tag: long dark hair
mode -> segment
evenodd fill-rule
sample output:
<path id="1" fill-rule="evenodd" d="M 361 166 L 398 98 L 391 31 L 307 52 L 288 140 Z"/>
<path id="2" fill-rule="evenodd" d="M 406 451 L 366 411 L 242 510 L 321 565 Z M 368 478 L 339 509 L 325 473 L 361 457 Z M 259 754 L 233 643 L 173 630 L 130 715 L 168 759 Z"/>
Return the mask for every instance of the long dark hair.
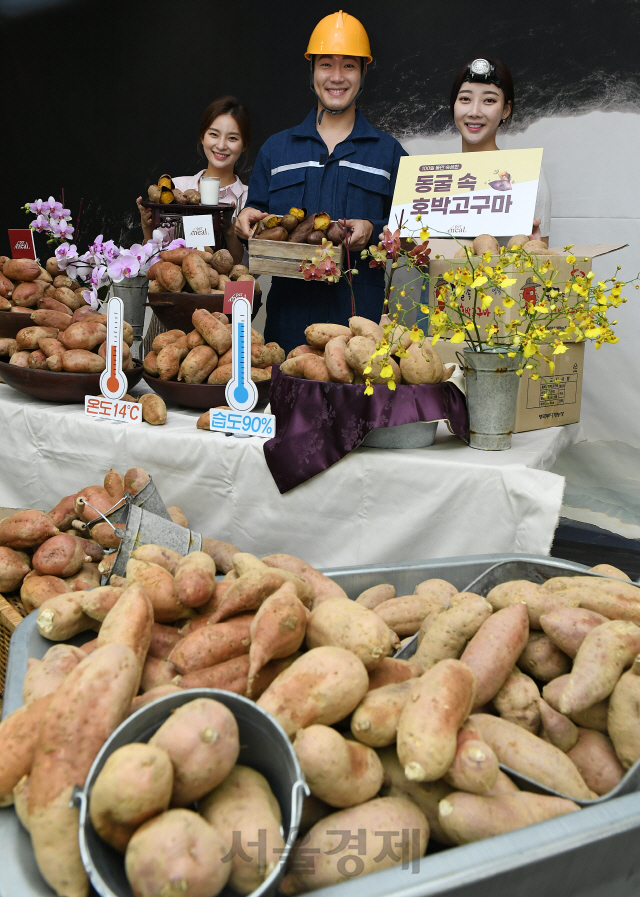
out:
<path id="1" fill-rule="evenodd" d="M 511 74 L 507 66 L 499 59 L 489 56 L 477 57 L 485 59 L 493 66 L 505 98 L 505 104 L 510 103 L 510 113 L 504 121 L 506 123 L 510 122 L 515 108 L 514 88 Z M 461 68 L 456 76 L 451 89 L 450 100 L 450 108 L 452 119 L 454 116 L 454 107 L 460 90 L 464 82 L 468 72 L 468 66 L 474 60 L 471 60 Z"/>
<path id="2" fill-rule="evenodd" d="M 202 140 L 213 121 L 221 115 L 231 115 L 236 121 L 244 147 L 242 156 L 238 160 L 234 168 L 236 174 L 240 174 L 246 165 L 247 155 L 251 140 L 251 132 L 249 115 L 247 109 L 234 96 L 224 96 L 213 101 L 205 110 L 202 117 L 199 131 L 198 146 L 198 152 L 202 155 Z"/>

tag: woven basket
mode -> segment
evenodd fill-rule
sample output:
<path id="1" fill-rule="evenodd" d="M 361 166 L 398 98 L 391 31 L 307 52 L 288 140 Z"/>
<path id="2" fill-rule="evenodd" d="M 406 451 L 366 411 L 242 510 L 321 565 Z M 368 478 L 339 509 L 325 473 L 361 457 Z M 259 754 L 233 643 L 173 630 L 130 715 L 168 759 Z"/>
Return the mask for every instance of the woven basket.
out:
<path id="1" fill-rule="evenodd" d="M 3 695 L 8 656 L 10 639 L 17 626 L 28 614 L 18 596 L 4 596 L 0 594 L 0 709 Z"/>

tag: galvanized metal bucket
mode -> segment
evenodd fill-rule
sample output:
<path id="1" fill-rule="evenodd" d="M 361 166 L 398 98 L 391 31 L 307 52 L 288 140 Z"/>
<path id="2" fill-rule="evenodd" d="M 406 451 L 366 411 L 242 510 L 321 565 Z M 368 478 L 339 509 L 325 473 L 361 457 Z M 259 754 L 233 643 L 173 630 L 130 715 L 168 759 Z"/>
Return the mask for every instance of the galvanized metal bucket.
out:
<path id="1" fill-rule="evenodd" d="M 93 886 L 101 897 L 132 897 L 132 891 L 125 873 L 124 857 L 100 838 L 92 826 L 89 813 L 91 791 L 100 772 L 111 754 L 123 745 L 134 742 L 147 742 L 176 708 L 197 698 L 211 698 L 225 705 L 234 715 L 238 725 L 241 748 L 237 763 L 251 767 L 265 776 L 281 809 L 284 850 L 274 869 L 260 887 L 252 892 L 252 897 L 267 897 L 275 893 L 284 872 L 286 862 L 297 836 L 304 798 L 308 790 L 290 739 L 275 719 L 252 701 L 230 692 L 217 689 L 188 689 L 181 692 L 165 696 L 140 709 L 125 720 L 105 743 L 90 769 L 83 789 L 77 789 L 74 797 L 79 806 L 79 836 L 82 861 Z M 227 886 L 219 897 L 238 897 Z"/>
<path id="2" fill-rule="evenodd" d="M 193 532 L 189 529 L 141 508 L 133 504 L 127 503 L 126 527 L 110 575 L 125 576 L 127 563 L 131 552 L 136 548 L 146 544 L 153 544 L 174 550 L 184 556 L 193 551 L 200 551 L 202 544 L 202 538 L 201 534 Z"/>
<path id="3" fill-rule="evenodd" d="M 390 449 L 414 449 L 434 445 L 438 422 L 425 422 L 419 421 L 393 426 L 375 428 L 366 435 L 361 444 L 362 446 Z"/>
<path id="4" fill-rule="evenodd" d="M 124 307 L 124 319 L 133 326 L 134 342 L 132 347 L 132 356 L 141 361 L 141 349 L 143 334 L 146 302 L 149 283 L 145 275 L 129 278 L 125 278 L 122 282 L 112 285 L 109 292 L 109 296 L 117 296 L 122 299 Z"/>
<path id="5" fill-rule="evenodd" d="M 516 372 L 521 362 L 521 356 L 509 358 L 507 346 L 479 352 L 468 349 L 463 350 L 462 356 L 458 356 L 464 368 L 466 383 L 466 396 L 469 415 L 470 435 L 470 447 L 482 450 L 505 450 L 511 448 L 511 437 L 515 423 L 517 397 L 520 380 Z"/>

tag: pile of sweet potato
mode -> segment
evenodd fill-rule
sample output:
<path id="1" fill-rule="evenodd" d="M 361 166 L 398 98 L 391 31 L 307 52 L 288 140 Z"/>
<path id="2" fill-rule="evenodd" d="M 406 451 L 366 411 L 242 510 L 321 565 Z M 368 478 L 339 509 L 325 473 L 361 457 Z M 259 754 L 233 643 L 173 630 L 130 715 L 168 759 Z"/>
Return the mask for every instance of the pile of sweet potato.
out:
<path id="1" fill-rule="evenodd" d="M 86 287 L 68 277 L 57 267 L 57 261 L 54 256 L 48 260 L 44 269 L 37 262 L 29 259 L 12 259 L 0 255 L 0 309 L 18 312 L 23 311 L 27 313 L 33 308 L 58 310 L 70 314 L 80 308 L 87 306 L 81 292 Z"/>
<path id="2" fill-rule="evenodd" d="M 189 189 L 184 192 L 177 188 L 169 175 L 165 174 L 160 176 L 157 183 L 153 184 L 148 187 L 148 197 L 151 202 L 169 204 L 174 202 L 178 204 L 188 204 L 197 205 L 201 204 L 201 199 L 200 192 L 194 189 Z"/>
<path id="3" fill-rule="evenodd" d="M 144 358 L 144 368 L 148 375 L 164 380 L 177 380 L 192 384 L 203 383 L 224 385 L 232 378 L 232 327 L 227 316 L 219 311 L 211 313 L 204 309 L 197 309 L 192 316 L 194 330 L 187 334 L 183 330 L 176 329 L 159 334 L 153 341 L 152 350 Z M 263 336 L 251 328 L 251 379 L 255 382 L 271 380 L 271 365 L 284 361 L 284 352 L 278 344 L 273 342 L 265 344 Z"/>
<path id="4" fill-rule="evenodd" d="M 149 282 L 149 293 L 164 292 L 206 294 L 224 290 L 226 282 L 235 281 L 251 281 L 255 283 L 254 289 L 256 296 L 261 292 L 259 282 L 252 276 L 244 265 L 236 265 L 229 251 L 224 248 L 215 252 L 209 249 L 201 250 L 185 248 L 170 249 L 159 252 L 160 259 L 151 266 L 146 275 Z"/>
<path id="5" fill-rule="evenodd" d="M 330 215 L 325 212 L 306 215 L 306 210 L 302 209 L 292 208 L 288 214 L 281 216 L 270 214 L 261 220 L 255 234 L 255 239 L 316 245 L 322 244 L 323 239 L 327 239 L 331 244 L 341 244 L 344 239 L 344 227 L 336 221 L 332 221 Z"/>
<path id="6" fill-rule="evenodd" d="M 455 369 L 455 365 L 445 366 L 428 339 L 414 341 L 408 328 L 401 325 L 394 325 L 388 338 L 382 325 L 390 321 L 385 317 L 380 324 L 362 317 L 354 316 L 349 319 L 349 326 L 328 323 L 311 325 L 304 330 L 308 343 L 292 349 L 281 367 L 282 373 L 299 378 L 328 382 L 364 384 L 367 378 L 374 384 L 388 383 L 391 379 L 395 384 L 436 384 L 448 380 Z M 373 357 L 377 346 L 391 346 L 388 360 Z"/>

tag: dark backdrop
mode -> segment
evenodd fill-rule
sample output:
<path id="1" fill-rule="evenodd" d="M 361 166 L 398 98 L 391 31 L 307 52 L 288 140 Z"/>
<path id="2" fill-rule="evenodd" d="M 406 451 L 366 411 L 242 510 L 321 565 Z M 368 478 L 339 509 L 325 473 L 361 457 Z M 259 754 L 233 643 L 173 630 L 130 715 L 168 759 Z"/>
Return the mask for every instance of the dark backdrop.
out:
<path id="1" fill-rule="evenodd" d="M 140 238 L 135 198 L 162 173 L 190 174 L 203 167 L 195 147 L 201 111 L 214 97 L 231 92 L 249 107 L 254 132 L 249 164 L 268 135 L 300 121 L 312 104 L 304 51 L 315 22 L 338 7 L 336 3 L 183 0 L 0 0 L 3 36 L 2 123 L 3 193 L 0 253 L 8 251 L 6 227 L 26 226 L 30 219 L 18 208 L 28 200 L 64 193 L 75 217 L 80 199 L 84 199 L 79 241 L 82 248 L 99 233 L 127 244 Z M 498 55 L 511 67 L 516 85 L 516 129 L 548 114 L 574 115 L 595 108 L 638 108 L 640 11 L 638 0 L 539 0 L 534 4 L 461 0 L 352 1 L 347 11 L 359 17 L 369 32 L 374 58 L 360 106 L 373 124 L 401 137 L 441 131 L 449 127 L 447 97 L 454 73 L 467 59 L 484 54 Z M 39 251 L 48 254 L 40 237 Z"/>

